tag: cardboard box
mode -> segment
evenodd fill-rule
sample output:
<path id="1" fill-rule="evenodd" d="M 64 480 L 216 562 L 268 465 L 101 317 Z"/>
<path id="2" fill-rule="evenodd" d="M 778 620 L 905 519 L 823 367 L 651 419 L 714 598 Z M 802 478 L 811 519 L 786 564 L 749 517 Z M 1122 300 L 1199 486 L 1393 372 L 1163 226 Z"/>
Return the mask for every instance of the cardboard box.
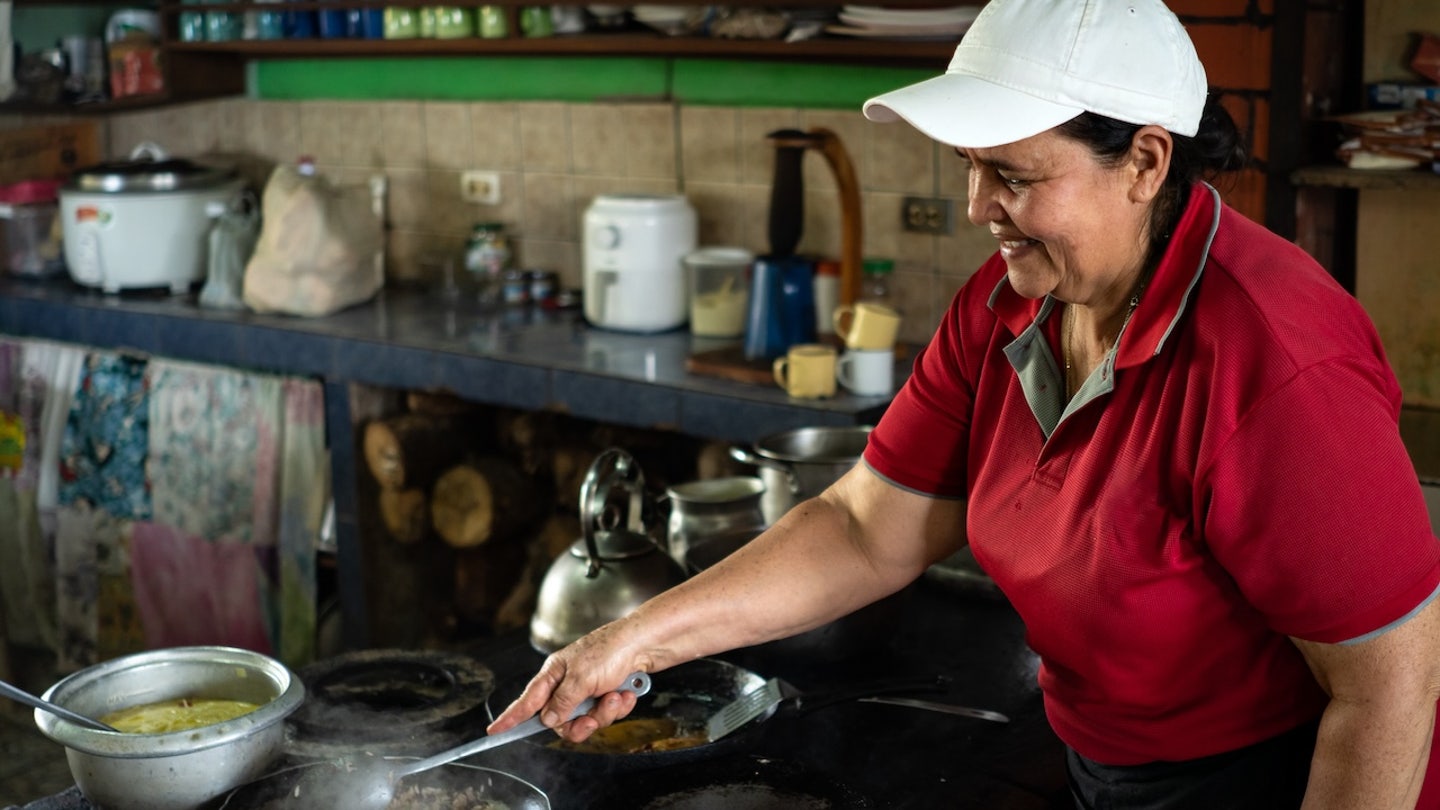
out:
<path id="1" fill-rule="evenodd" d="M 67 179 L 78 168 L 95 165 L 101 161 L 101 153 L 98 124 L 92 121 L 80 121 L 72 123 L 32 127 L 0 131 L 0 184 L 8 184 L 26 180 L 45 179 Z"/>

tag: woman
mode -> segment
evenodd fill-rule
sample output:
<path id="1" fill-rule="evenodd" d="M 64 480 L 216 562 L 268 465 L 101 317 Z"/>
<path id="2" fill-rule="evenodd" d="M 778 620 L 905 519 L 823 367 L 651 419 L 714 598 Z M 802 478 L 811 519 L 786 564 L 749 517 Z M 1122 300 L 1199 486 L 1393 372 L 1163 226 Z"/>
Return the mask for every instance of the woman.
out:
<path id="1" fill-rule="evenodd" d="M 1225 207 L 1201 175 L 1234 164 L 1234 127 L 1217 106 L 1207 108 L 1205 74 L 1179 21 L 1157 0 L 993 0 L 968 32 L 945 75 L 868 101 L 866 115 L 881 122 L 901 118 L 958 152 L 969 164 L 969 217 L 994 235 L 1000 250 L 961 288 L 911 377 L 872 434 L 862 463 L 726 561 L 551 656 L 526 691 L 491 727 L 499 731 L 536 712 L 569 739 L 581 739 L 633 709 L 633 696 L 607 693 L 630 669 L 657 671 L 695 658 L 808 630 L 895 591 L 966 542 L 1026 622 L 1050 721 L 1067 747 L 1071 791 L 1079 808 L 1399 808 L 1440 806 L 1440 783 L 1426 777 L 1440 686 L 1440 545 L 1431 532 L 1417 480 L 1398 435 L 1399 390 L 1372 326 L 1358 305 L 1300 250 Z M 573 705 L 588 695 L 606 694 L 592 714 L 561 724 Z"/>

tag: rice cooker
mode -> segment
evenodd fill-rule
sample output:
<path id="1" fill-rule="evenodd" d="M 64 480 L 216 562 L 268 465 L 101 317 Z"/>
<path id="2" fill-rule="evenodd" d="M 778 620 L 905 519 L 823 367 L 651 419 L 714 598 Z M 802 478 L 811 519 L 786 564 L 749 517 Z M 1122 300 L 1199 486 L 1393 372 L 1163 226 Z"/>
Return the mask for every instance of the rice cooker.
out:
<path id="1" fill-rule="evenodd" d="M 584 314 L 589 323 L 601 328 L 640 333 L 659 332 L 682 326 L 688 319 L 688 284 L 681 260 L 697 245 L 697 217 L 694 209 L 682 195 L 617 194 L 596 196 L 583 216 L 583 266 Z"/>
<path id="2" fill-rule="evenodd" d="M 127 289 L 165 287 L 180 294 L 205 277 L 207 269 L 207 240 L 214 209 L 223 210 L 246 185 L 232 169 L 204 165 L 170 156 L 155 143 L 143 143 L 127 159 L 79 169 L 59 191 L 64 257 L 73 281 L 111 293 Z"/>

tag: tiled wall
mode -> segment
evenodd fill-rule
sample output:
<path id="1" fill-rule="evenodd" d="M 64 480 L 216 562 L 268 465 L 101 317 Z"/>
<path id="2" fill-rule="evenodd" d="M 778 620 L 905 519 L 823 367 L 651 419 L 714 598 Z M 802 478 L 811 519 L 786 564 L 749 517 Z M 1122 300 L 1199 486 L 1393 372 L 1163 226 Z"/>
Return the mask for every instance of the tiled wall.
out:
<path id="1" fill-rule="evenodd" d="M 449 102 L 417 101 L 269 101 L 233 99 L 109 117 L 107 148 L 117 158 L 142 140 L 156 140 L 173 153 L 186 156 L 221 153 L 239 156 L 259 184 L 273 163 L 311 154 L 322 172 L 342 182 L 361 182 L 370 172 L 383 171 L 390 180 L 390 275 L 398 282 L 433 279 L 439 259 L 460 256 L 469 227 L 477 221 L 502 221 L 512 235 L 521 265 L 559 270 L 566 285 L 580 287 L 580 225 L 585 208 L 596 194 L 620 192 L 684 193 L 700 215 L 700 244 L 731 244 L 764 253 L 773 153 L 764 135 L 776 129 L 825 127 L 837 133 L 852 158 L 861 184 L 865 254 L 896 259 L 895 293 L 907 316 L 904 338 L 914 342 L 928 338 L 955 289 L 995 248 L 987 233 L 964 219 L 964 179 L 954 155 L 905 126 L 870 124 L 856 111 L 681 106 L 669 103 Z M 840 207 L 834 182 L 821 154 L 805 156 L 806 216 L 801 252 L 836 256 L 841 240 Z M 900 225 L 901 200 L 906 195 L 943 196 L 956 200 L 957 226 L 953 235 L 937 237 L 904 232 Z M 494 207 L 463 202 L 459 194 L 459 172 L 468 168 L 499 171 L 503 201 Z"/>

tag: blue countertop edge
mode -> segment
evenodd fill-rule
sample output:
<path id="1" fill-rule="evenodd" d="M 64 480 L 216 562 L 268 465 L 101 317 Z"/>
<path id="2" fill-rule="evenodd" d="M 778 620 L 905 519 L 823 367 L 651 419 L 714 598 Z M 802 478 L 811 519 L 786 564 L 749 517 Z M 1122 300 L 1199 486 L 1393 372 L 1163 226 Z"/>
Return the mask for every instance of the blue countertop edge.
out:
<path id="1" fill-rule="evenodd" d="M 175 295 L 149 291 L 106 294 L 61 280 L 0 279 L 0 335 L 44 339 L 141 355 L 404 390 L 446 391 L 478 403 L 530 410 L 549 410 L 606 423 L 669 430 L 707 439 L 749 442 L 773 433 L 801 427 L 874 424 L 891 398 L 841 395 L 823 400 L 794 400 L 777 387 L 737 382 L 689 373 L 684 364 L 690 353 L 725 346 L 724 342 L 697 338 L 682 330 L 650 335 L 616 333 L 589 327 L 576 312 L 520 308 L 486 308 L 417 291 L 387 290 L 371 302 L 324 317 L 307 318 L 200 307 L 195 293 Z M 909 371 L 904 363 L 897 366 L 897 380 Z"/>

